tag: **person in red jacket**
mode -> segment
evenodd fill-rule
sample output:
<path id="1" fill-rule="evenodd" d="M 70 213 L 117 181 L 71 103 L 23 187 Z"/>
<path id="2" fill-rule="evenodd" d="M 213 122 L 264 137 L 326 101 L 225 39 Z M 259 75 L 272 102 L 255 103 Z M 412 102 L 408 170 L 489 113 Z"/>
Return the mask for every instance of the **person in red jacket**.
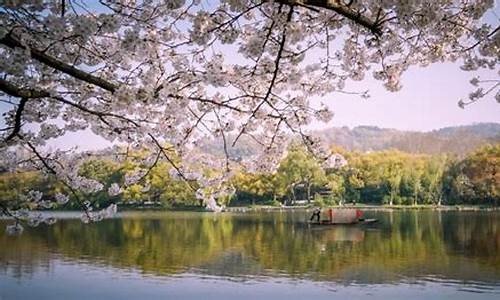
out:
<path id="1" fill-rule="evenodd" d="M 357 211 L 356 209 L 356 219 L 360 219 L 362 217 L 363 213 L 362 211 L 358 209 Z"/>
<path id="2" fill-rule="evenodd" d="M 329 223 L 333 223 L 333 209 L 331 208 L 330 207 L 328 211 Z"/>

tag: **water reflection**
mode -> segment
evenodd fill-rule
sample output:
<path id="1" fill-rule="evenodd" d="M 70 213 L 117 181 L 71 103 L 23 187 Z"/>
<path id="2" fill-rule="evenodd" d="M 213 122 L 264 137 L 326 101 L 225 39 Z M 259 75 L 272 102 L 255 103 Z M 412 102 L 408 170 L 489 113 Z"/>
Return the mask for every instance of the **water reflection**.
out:
<path id="1" fill-rule="evenodd" d="M 304 224 L 305 213 L 298 211 L 252 214 L 152 213 L 130 213 L 118 218 L 91 225 L 82 224 L 79 220 L 65 219 L 49 227 L 32 228 L 19 237 L 10 237 L 0 232 L 0 273 L 23 281 L 38 272 L 52 272 L 54 260 L 131 270 L 158 276 L 170 276 L 184 273 L 215 276 L 236 281 L 259 278 L 284 277 L 347 284 L 419 284 L 424 282 L 442 285 L 461 283 L 461 288 L 477 291 L 499 290 L 500 274 L 500 214 L 496 212 L 434 212 L 430 211 L 370 212 L 367 217 L 378 217 L 382 222 L 370 227 L 349 226 L 326 228 L 311 228 Z"/>

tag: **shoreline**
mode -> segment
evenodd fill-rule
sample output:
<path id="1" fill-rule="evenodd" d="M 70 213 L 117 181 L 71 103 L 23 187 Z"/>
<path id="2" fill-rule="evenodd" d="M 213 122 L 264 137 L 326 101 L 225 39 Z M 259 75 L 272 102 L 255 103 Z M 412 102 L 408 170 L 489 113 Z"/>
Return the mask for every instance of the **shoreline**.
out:
<path id="1" fill-rule="evenodd" d="M 356 209 L 374 211 L 387 211 L 410 210 L 422 210 L 445 211 L 500 211 L 500 206 L 469 205 L 439 205 L 441 206 L 433 205 L 391 205 L 393 206 L 385 205 L 344 205 L 342 206 L 337 205 L 333 206 L 326 206 L 336 209 Z M 253 212 L 260 211 L 268 211 L 291 210 L 311 210 L 316 206 L 285 206 L 281 207 L 273 206 L 253 206 L 255 207 L 242 206 L 238 207 L 226 207 L 224 211 L 229 212 L 244 212 L 249 211 Z"/>
<path id="2" fill-rule="evenodd" d="M 339 209 L 358 209 L 366 211 L 402 211 L 406 210 L 453 211 L 500 211 L 500 206 L 468 205 L 443 205 L 439 206 L 433 205 L 391 205 L 370 205 L 358 204 L 356 205 L 345 205 L 341 206 L 337 205 L 323 207 L 322 209 L 330 208 Z M 272 206 L 260 205 L 258 206 L 241 206 L 225 207 L 222 213 L 226 212 L 233 213 L 260 212 L 285 211 L 309 211 L 317 207 L 312 205 L 290 206 Z M 134 207 L 127 206 L 123 207 L 119 207 L 119 212 L 143 212 L 147 211 L 158 212 L 192 212 L 207 213 L 212 211 L 210 211 L 198 206 L 188 207 L 169 208 L 155 207 Z M 83 212 L 80 210 L 44 210 L 37 212 L 52 213 L 76 213 Z M 9 219 L 4 216 L 0 216 L 0 219 Z"/>

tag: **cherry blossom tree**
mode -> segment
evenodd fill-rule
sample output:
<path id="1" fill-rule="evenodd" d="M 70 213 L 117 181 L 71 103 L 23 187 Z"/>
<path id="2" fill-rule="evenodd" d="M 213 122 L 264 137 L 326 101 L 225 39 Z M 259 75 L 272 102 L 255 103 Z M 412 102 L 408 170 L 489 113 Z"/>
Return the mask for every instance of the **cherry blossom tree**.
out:
<path id="1" fill-rule="evenodd" d="M 3 161 L 8 169 L 22 168 L 29 165 L 61 179 L 70 194 L 77 190 L 93 191 L 103 188 L 99 182 L 78 176 L 75 166 L 85 153 L 68 155 L 62 151 L 45 151 L 46 142 L 70 132 L 88 130 L 116 144 L 149 149 L 148 163 L 153 167 L 160 159 L 170 162 L 176 175 L 187 180 L 195 179 L 207 185 L 217 186 L 230 176 L 230 170 L 236 164 L 257 170 L 275 167 L 289 133 L 298 135 L 315 155 L 327 159 L 329 154 L 304 129 L 314 120 L 329 121 L 333 114 L 325 105 L 310 102 L 311 97 L 343 92 L 346 81 L 359 81 L 371 75 L 391 91 L 401 90 L 400 76 L 411 66 L 422 66 L 445 61 L 460 61 L 465 72 L 489 69 L 499 73 L 500 25 L 486 22 L 483 16 L 494 7 L 494 0 L 433 0 L 405 1 L 383 0 L 222 0 L 218 1 L 150 0 L 85 1 L 81 0 L 2 0 L 0 11 L 0 97 L 5 110 L 0 136 Z M 197 144 L 208 137 L 219 138 L 226 152 L 244 135 L 262 146 L 261 156 L 237 163 L 228 155 L 221 162 L 196 151 Z M 473 77 L 471 84 L 476 88 L 466 101 L 459 101 L 461 108 L 489 94 L 500 99 L 498 77 L 491 80 Z M 116 206 L 96 212 L 82 199 L 83 221 L 94 221 L 114 213 Z M 189 169 L 193 162 L 206 164 L 224 171 L 218 178 L 206 178 L 200 173 Z M 40 207 L 43 198 L 36 193 L 25 196 L 30 208 Z M 2 213 L 17 217 L 25 213 L 5 205 Z M 211 199 L 209 207 L 218 210 L 212 196 L 200 191 L 199 196 Z M 130 178 L 129 182 L 142 180 L 145 170 Z M 17 221 L 9 230 L 16 234 L 22 227 Z M 68 195 L 59 195 L 54 203 L 65 203 Z M 120 194 L 120 186 L 112 186 L 111 195 Z M 222 186 L 219 190 L 232 190 Z"/>

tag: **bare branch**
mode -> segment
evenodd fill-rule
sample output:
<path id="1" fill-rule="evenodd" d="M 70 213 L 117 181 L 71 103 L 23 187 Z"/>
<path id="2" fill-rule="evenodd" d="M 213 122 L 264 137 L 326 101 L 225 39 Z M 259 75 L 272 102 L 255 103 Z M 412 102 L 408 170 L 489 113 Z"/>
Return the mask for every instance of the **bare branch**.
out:
<path id="1" fill-rule="evenodd" d="M 66 5 L 65 0 L 62 0 L 61 3 L 61 17 L 63 18 L 65 15 Z"/>

